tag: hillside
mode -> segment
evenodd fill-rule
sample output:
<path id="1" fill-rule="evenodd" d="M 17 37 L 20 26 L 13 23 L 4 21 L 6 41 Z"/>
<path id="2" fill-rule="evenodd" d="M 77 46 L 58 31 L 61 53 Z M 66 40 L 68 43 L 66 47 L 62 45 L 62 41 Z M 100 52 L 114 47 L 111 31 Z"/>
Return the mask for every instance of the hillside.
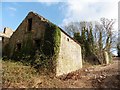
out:
<path id="1" fill-rule="evenodd" d="M 119 58 L 117 58 L 112 61 L 114 62 L 110 64 L 106 66 L 107 65 L 99 65 L 95 66 L 83 67 L 83 69 L 76 71 L 67 75 L 64 75 L 60 77 L 54 77 L 51 75 L 46 75 L 39 73 L 33 68 L 32 67 L 23 65 L 21 62 L 6 61 L 2 61 L 3 73 L 2 81 L 3 85 L 2 84 L 3 88 L 11 88 L 9 87 L 16 88 L 39 88 L 37 87 L 42 88 L 118 88 L 118 87 L 120 88 L 119 84 L 120 80 L 120 77 L 119 72 L 120 72 L 118 68 L 118 64 L 120 64 L 120 60 L 117 59 Z"/>

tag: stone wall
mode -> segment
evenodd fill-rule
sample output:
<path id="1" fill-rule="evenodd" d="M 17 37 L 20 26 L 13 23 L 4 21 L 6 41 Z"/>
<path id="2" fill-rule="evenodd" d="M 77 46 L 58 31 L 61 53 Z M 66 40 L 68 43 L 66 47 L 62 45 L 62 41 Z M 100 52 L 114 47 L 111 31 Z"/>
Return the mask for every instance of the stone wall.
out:
<path id="1" fill-rule="evenodd" d="M 64 74 L 66 74 L 79 69 L 82 68 L 82 61 L 81 48 L 79 44 L 78 44 L 69 37 L 62 32 L 61 33 L 61 42 L 59 56 L 57 60 L 56 75 L 58 76 Z"/>
<path id="2" fill-rule="evenodd" d="M 11 28 L 5 27 L 3 33 L 0 33 L 0 37 L 2 37 L 2 52 L 4 56 L 5 53 L 6 52 L 6 49 L 5 48 L 6 48 L 7 45 L 8 45 L 9 42 L 9 38 L 12 36 L 13 33 L 13 30 Z M 4 49 L 5 49 L 5 50 Z"/>
<path id="3" fill-rule="evenodd" d="M 2 37 L 2 43 L 4 47 L 9 41 L 9 39 L 13 33 L 13 30 L 7 27 L 5 27 L 3 33 L 0 33 L 0 37 Z"/>
<path id="4" fill-rule="evenodd" d="M 47 27 L 49 26 L 48 22 L 52 24 L 52 23 L 48 21 L 42 17 L 37 15 L 37 14 L 30 12 L 27 16 L 19 26 L 17 29 L 13 34 L 9 40 L 9 46 L 6 51 L 7 51 L 8 56 L 13 59 L 16 58 L 18 60 L 22 60 L 20 59 L 24 56 L 26 57 L 28 55 L 32 57 L 33 54 L 33 58 L 36 54 L 36 51 L 38 51 L 38 48 L 41 49 L 40 47 L 44 45 L 44 41 L 49 43 L 52 44 L 49 41 L 49 39 L 54 41 L 54 42 L 58 43 L 58 44 L 54 45 L 52 46 L 54 47 L 49 47 L 51 46 L 47 44 L 47 46 L 45 47 L 55 48 L 54 46 L 56 46 L 61 48 L 58 49 L 60 49 L 54 64 L 56 64 L 54 68 L 56 70 L 56 76 L 63 75 L 61 74 L 66 74 L 79 69 L 82 68 L 82 61 L 81 48 L 79 44 L 78 44 L 66 34 L 62 31 L 59 31 L 62 33 L 56 32 L 56 34 L 57 36 L 54 36 L 53 28 L 51 31 L 51 28 Z M 29 32 L 28 28 L 30 24 L 28 23 L 30 18 L 32 18 L 32 26 L 30 31 Z M 45 52 L 49 51 L 47 50 L 49 49 L 45 48 Z M 57 38 L 58 40 L 54 40 L 54 38 Z M 60 38 L 56 37 L 60 35 Z M 60 39 L 60 46 L 59 46 L 59 41 Z M 50 29 L 50 33 L 47 32 L 49 32 L 48 30 Z M 28 60 L 32 60 L 31 58 Z M 54 69 L 53 68 L 49 68 L 52 69 Z M 36 44 L 37 43 L 39 44 Z M 50 63 L 49 64 L 50 66 Z"/>
<path id="5" fill-rule="evenodd" d="M 10 37 L 13 33 L 13 30 L 11 28 L 5 27 L 4 30 L 5 31 L 2 33 L 6 34 L 10 39 Z"/>
<path id="6" fill-rule="evenodd" d="M 46 27 L 46 22 L 42 21 L 41 18 L 38 17 L 38 16 L 31 12 L 31 14 L 30 12 L 27 16 L 19 26 L 12 36 L 11 35 L 9 47 L 10 47 L 10 52 L 9 50 L 10 55 L 9 56 L 11 57 L 16 55 L 13 54 L 16 54 L 17 48 L 17 44 L 21 44 L 21 48 L 24 49 L 26 49 L 22 51 L 26 54 L 34 51 L 35 53 L 34 47 L 36 47 L 35 42 L 35 40 L 40 40 L 37 42 L 41 41 L 40 42 L 44 40 L 44 34 Z M 28 19 L 29 19 L 32 18 L 32 26 L 31 31 L 28 31 Z"/>

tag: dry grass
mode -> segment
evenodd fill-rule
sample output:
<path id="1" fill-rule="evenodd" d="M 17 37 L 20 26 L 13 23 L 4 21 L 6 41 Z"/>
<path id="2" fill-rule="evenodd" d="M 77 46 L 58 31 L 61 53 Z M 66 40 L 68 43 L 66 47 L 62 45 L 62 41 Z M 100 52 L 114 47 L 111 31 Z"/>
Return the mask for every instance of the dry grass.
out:
<path id="1" fill-rule="evenodd" d="M 5 88 L 10 87 L 16 86 L 17 88 L 17 86 L 22 87 L 30 87 L 33 82 L 31 82 L 34 78 L 39 76 L 35 69 L 29 66 L 25 66 L 20 62 L 7 61 L 9 60 L 5 61 L 2 61 L 2 70 L 3 68 L 2 75 L 2 81 L 3 87 L 7 87 Z M 19 86 L 20 85 L 22 86 Z"/>
<path id="2" fill-rule="evenodd" d="M 65 85 L 61 80 L 55 77 L 52 76 L 54 75 L 47 75 L 44 73 L 38 73 L 35 68 L 29 67 L 31 66 L 26 66 L 20 62 L 16 62 L 7 60 L 8 61 L 2 61 L 2 86 L 4 88 L 35 88 L 39 87 L 44 88 L 51 88 L 64 87 Z"/>

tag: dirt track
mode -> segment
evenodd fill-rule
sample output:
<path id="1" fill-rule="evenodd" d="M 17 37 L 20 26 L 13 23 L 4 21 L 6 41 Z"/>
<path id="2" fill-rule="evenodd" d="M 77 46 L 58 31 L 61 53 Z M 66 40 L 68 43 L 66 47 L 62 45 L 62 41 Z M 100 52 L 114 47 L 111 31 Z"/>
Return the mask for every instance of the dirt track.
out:
<path id="1" fill-rule="evenodd" d="M 61 78 L 64 82 L 65 81 L 70 84 L 69 87 L 86 88 L 117 88 L 119 87 L 120 89 L 120 69 L 118 65 L 120 65 L 120 60 L 119 60 L 120 58 L 114 58 L 113 63 L 112 63 L 108 65 L 90 66 L 92 67 L 86 68 L 81 69 L 83 70 L 79 70 L 73 73 L 71 73 L 66 76 Z"/>
<path id="2" fill-rule="evenodd" d="M 111 64 L 107 65 L 100 65 L 92 66 L 85 68 L 82 69 L 74 72 L 72 73 L 67 74 L 69 75 L 64 75 L 58 78 L 59 77 L 55 78 L 49 77 L 50 78 L 45 77 L 44 79 L 43 76 L 40 80 L 40 84 L 39 82 L 34 86 L 36 87 L 45 88 L 43 87 L 50 88 L 54 88 L 52 87 L 57 88 L 120 88 L 120 69 L 118 65 L 119 63 L 120 65 L 120 60 L 119 60 L 120 58 L 114 58 L 113 62 Z"/>

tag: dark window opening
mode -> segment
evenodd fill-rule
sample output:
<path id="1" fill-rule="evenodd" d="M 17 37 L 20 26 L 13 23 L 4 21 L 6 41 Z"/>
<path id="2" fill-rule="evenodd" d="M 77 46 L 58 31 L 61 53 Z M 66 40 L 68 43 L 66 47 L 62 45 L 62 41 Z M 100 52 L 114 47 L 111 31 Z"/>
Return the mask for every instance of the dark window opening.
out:
<path id="1" fill-rule="evenodd" d="M 20 51 L 21 47 L 21 43 L 18 43 L 17 46 L 17 50 Z"/>
<path id="2" fill-rule="evenodd" d="M 2 43 L 4 43 L 4 37 L 2 37 Z"/>
<path id="3" fill-rule="evenodd" d="M 40 49 L 40 43 L 41 43 L 40 39 L 36 39 L 38 40 L 35 40 L 35 45 L 37 49 Z"/>
<path id="4" fill-rule="evenodd" d="M 28 28 L 27 26 L 29 32 L 30 30 L 31 32 L 32 26 L 32 18 L 31 18 L 29 19 L 28 20 Z"/>
<path id="5" fill-rule="evenodd" d="M 67 38 L 67 41 L 69 41 L 69 38 Z"/>
<path id="6" fill-rule="evenodd" d="M 5 27 L 3 33 L 5 33 L 6 28 Z"/>

